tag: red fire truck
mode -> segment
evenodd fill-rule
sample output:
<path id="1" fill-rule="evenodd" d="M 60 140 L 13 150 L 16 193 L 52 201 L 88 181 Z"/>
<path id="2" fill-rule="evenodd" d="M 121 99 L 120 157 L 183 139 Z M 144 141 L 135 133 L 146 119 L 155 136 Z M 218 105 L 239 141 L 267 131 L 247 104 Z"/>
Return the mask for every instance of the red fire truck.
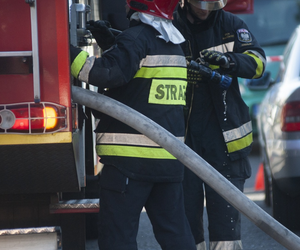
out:
<path id="1" fill-rule="evenodd" d="M 123 0 L 0 0 L 0 163 L 0 236 L 2 230 L 48 227 L 59 227 L 63 237 L 62 243 L 65 250 L 85 250 L 87 214 L 98 212 L 97 187 L 97 177 L 99 166 L 95 152 L 93 129 L 95 122 L 88 108 L 72 102 L 71 89 L 72 84 L 87 88 L 91 87 L 72 79 L 70 74 L 69 43 L 85 47 L 92 55 L 99 52 L 89 32 L 84 28 L 88 19 L 108 19 L 115 29 L 123 30 L 127 25 Z M 248 12 L 252 11 L 252 1 L 238 1 L 238 8 Z M 228 7 L 236 7 L 233 0 L 228 0 Z M 95 217 L 91 217 L 92 224 L 96 230 Z"/>

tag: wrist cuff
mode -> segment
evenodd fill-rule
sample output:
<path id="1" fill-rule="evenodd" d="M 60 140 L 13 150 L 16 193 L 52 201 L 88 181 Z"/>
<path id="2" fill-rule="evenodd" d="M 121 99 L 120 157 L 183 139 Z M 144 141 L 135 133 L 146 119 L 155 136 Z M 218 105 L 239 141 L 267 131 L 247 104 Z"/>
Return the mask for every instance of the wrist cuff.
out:
<path id="1" fill-rule="evenodd" d="M 86 61 L 86 60 L 89 55 L 86 51 L 81 51 L 74 60 L 71 65 L 71 74 L 76 78 L 77 78 L 82 68 Z"/>

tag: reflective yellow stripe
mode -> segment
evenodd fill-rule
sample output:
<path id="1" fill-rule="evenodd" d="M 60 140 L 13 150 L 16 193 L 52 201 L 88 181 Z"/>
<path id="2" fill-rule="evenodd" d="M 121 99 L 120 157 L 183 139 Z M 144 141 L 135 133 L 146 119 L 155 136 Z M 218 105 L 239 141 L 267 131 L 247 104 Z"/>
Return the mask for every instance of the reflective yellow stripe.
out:
<path id="1" fill-rule="evenodd" d="M 213 70 L 219 69 L 220 67 L 221 66 L 209 64 L 209 67 Z"/>
<path id="2" fill-rule="evenodd" d="M 247 52 L 242 53 L 245 54 L 251 57 L 256 61 L 257 65 L 256 72 L 255 76 L 252 77 L 253 79 L 261 77 L 262 74 L 264 69 L 264 65 L 262 60 L 254 54 L 250 52 L 249 52 L 245 51 Z"/>
<path id="3" fill-rule="evenodd" d="M 135 78 L 149 78 L 147 79 L 156 78 L 177 78 L 186 79 L 187 77 L 187 72 L 186 68 L 176 67 L 156 67 L 150 68 L 146 67 L 142 67 L 136 74 L 134 77 Z"/>
<path id="4" fill-rule="evenodd" d="M 87 58 L 90 55 L 85 51 L 81 51 L 74 60 L 71 65 L 71 73 L 76 79 L 78 76 L 80 71 L 85 63 Z"/>
<path id="5" fill-rule="evenodd" d="M 31 135 L 25 134 L 27 135 L 15 134 L 8 134 L 0 135 L 0 145 L 13 145 L 34 144 L 40 144 L 61 143 L 71 143 L 72 141 L 72 133 L 70 132 L 57 132 L 59 133 L 47 134 L 41 134 L 37 135 L 29 134 Z"/>
<path id="6" fill-rule="evenodd" d="M 252 133 L 251 133 L 246 136 L 240 139 L 227 143 L 227 148 L 229 153 L 231 153 L 240 150 L 249 146 L 250 146 L 253 140 L 252 135 Z"/>
<path id="7" fill-rule="evenodd" d="M 223 132 L 224 139 L 226 143 L 227 147 L 229 153 L 240 150 L 247 147 L 248 146 L 250 146 L 253 140 L 252 135 L 252 125 L 251 121 L 250 121 L 237 128 L 233 129 L 225 132 Z"/>
<path id="8" fill-rule="evenodd" d="M 148 102 L 151 103 L 156 104 L 177 105 L 184 105 L 186 104 L 185 99 L 185 94 L 186 90 L 187 82 L 182 80 L 171 80 L 173 81 L 162 79 L 153 79 L 152 81 Z"/>
<path id="9" fill-rule="evenodd" d="M 100 157 L 103 156 L 113 156 L 132 157 L 139 158 L 158 159 L 176 159 L 176 158 L 163 148 L 154 148 L 144 147 L 128 146 L 106 145 L 97 145 L 96 148 L 97 153 Z"/>
<path id="10" fill-rule="evenodd" d="M 225 142 L 228 142 L 239 139 L 247 135 L 252 132 L 252 124 L 250 120 L 249 122 L 248 122 L 237 128 L 227 131 L 223 132 L 223 137 L 224 135 Z"/>

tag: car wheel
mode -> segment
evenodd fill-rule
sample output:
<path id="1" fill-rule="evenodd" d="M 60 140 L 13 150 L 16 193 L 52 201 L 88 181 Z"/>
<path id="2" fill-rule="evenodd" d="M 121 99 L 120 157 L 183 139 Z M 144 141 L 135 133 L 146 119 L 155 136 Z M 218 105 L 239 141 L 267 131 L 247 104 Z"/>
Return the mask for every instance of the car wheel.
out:
<path id="1" fill-rule="evenodd" d="M 281 191 L 278 186 L 274 180 L 272 180 L 272 189 L 273 213 L 273 217 L 283 225 L 291 230 L 295 230 L 300 229 L 300 217 L 299 213 L 300 207 L 300 196 L 292 197 Z"/>

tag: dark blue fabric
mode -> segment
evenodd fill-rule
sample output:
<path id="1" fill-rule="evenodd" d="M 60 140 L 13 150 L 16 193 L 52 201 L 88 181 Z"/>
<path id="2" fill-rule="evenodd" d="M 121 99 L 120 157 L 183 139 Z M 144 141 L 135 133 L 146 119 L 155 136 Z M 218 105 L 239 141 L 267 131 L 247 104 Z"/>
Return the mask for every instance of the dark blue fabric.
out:
<path id="1" fill-rule="evenodd" d="M 100 201 L 99 224 L 99 250 L 137 250 L 136 236 L 138 232 L 139 220 L 141 212 L 144 206 L 152 224 L 155 237 L 163 250 L 196 250 L 193 237 L 191 233 L 189 225 L 184 212 L 182 182 L 165 183 L 145 182 L 127 178 L 119 170 L 112 166 L 105 165 L 102 171 L 100 179 Z"/>

